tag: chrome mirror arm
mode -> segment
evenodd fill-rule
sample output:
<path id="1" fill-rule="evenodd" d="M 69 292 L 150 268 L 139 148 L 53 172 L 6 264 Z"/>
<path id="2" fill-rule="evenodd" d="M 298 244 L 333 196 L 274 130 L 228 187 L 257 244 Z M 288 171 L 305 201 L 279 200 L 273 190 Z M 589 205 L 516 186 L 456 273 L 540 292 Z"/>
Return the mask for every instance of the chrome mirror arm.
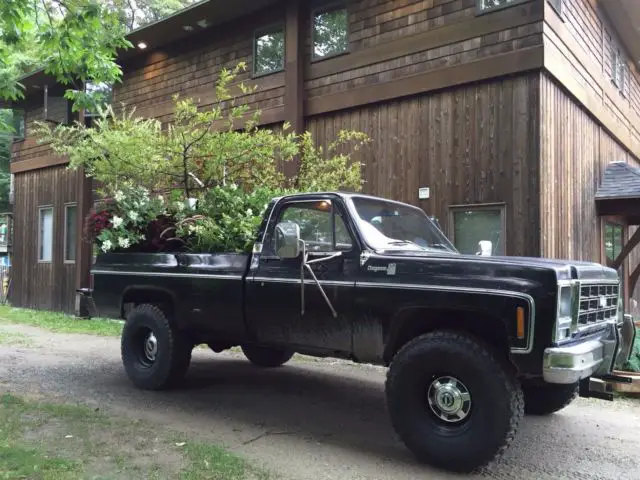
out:
<path id="1" fill-rule="evenodd" d="M 328 306 L 331 311 L 334 318 L 337 318 L 337 313 L 331 302 L 311 267 L 312 264 L 323 262 L 341 256 L 343 252 L 338 252 L 329 256 L 312 260 L 308 260 L 309 253 L 306 249 L 306 243 L 302 240 L 298 240 L 301 244 L 302 248 L 301 277 L 301 312 L 303 316 L 305 312 L 305 286 L 304 269 L 306 268 L 311 275 L 315 283 Z"/>

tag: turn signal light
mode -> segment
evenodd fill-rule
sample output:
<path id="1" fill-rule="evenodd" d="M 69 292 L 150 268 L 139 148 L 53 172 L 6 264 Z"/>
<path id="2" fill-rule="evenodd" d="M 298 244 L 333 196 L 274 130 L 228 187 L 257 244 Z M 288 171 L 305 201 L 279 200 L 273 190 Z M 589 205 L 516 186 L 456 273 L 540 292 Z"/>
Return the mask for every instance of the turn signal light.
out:
<path id="1" fill-rule="evenodd" d="M 524 312 L 524 308 L 522 307 L 517 307 L 516 311 L 517 323 L 517 338 L 520 339 L 524 339 L 525 337 L 525 327 Z"/>

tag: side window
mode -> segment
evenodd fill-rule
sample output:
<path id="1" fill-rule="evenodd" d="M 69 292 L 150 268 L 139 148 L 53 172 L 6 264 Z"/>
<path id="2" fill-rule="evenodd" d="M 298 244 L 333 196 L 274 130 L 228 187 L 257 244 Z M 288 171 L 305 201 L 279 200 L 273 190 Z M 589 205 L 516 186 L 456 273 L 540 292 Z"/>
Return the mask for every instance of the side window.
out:
<path id="1" fill-rule="evenodd" d="M 300 238 L 305 241 L 308 251 L 317 252 L 348 251 L 353 247 L 353 242 L 342 216 L 332 208 L 331 202 L 327 201 L 317 202 L 298 202 L 289 204 L 280 213 L 277 223 L 284 222 L 296 223 L 300 229 Z M 275 239 L 272 239 L 271 250 L 275 251 Z M 334 218 L 335 220 L 335 231 L 334 228 Z"/>

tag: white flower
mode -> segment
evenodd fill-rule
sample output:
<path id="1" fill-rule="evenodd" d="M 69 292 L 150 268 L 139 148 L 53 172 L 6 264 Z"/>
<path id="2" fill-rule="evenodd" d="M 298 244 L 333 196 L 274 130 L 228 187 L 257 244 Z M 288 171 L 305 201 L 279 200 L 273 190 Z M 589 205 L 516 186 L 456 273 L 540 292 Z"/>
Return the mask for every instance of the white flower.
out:
<path id="1" fill-rule="evenodd" d="M 235 184 L 230 184 L 230 189 L 235 191 L 236 189 L 237 191 L 238 186 L 234 183 Z"/>
<path id="2" fill-rule="evenodd" d="M 253 212 L 251 208 L 249 208 L 248 210 L 247 208 L 246 215 L 249 216 L 253 216 Z"/>
<path id="3" fill-rule="evenodd" d="M 123 218 L 116 216 L 115 215 L 112 219 L 112 223 L 114 228 L 118 228 L 122 225 L 123 221 Z"/>
<path id="4" fill-rule="evenodd" d="M 119 190 L 115 192 L 114 198 L 116 201 L 117 202 L 122 202 L 126 197 L 124 193 L 121 191 Z"/>
<path id="5" fill-rule="evenodd" d="M 164 197 L 162 195 L 158 195 L 157 198 L 158 201 L 162 202 L 164 201 Z"/>
<path id="6" fill-rule="evenodd" d="M 130 246 L 130 242 L 128 238 L 124 237 L 120 237 L 118 240 L 118 245 L 122 248 L 127 248 Z"/>
<path id="7" fill-rule="evenodd" d="M 109 240 L 105 240 L 103 243 L 101 248 L 105 253 L 109 251 L 113 248 L 113 245 L 111 241 Z"/>
<path id="8" fill-rule="evenodd" d="M 146 240 L 146 238 L 145 234 L 142 234 L 138 237 L 140 241 L 142 241 Z"/>
<path id="9" fill-rule="evenodd" d="M 137 221 L 139 218 L 139 214 L 135 211 L 130 211 L 128 214 L 129 218 L 133 221 Z"/>

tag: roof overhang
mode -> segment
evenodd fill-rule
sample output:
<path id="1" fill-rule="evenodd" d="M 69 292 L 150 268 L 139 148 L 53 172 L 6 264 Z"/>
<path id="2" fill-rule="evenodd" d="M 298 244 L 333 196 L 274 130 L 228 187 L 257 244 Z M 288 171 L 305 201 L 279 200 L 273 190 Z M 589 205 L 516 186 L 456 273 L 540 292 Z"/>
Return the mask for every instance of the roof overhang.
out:
<path id="1" fill-rule="evenodd" d="M 117 57 L 119 63 L 197 34 L 207 29 L 256 12 L 280 0 L 204 0 L 177 12 L 163 19 L 130 32 L 126 38 L 133 44 L 133 48 L 119 51 Z M 51 88 L 64 90 L 52 76 L 45 74 L 43 70 L 38 70 L 22 77 L 19 81 L 26 87 L 25 96 L 33 95 L 43 90 L 45 85 L 49 86 L 49 94 L 53 93 Z M 10 105 L 10 102 L 0 101 L 0 107 Z M 142 42 L 147 46 L 143 49 L 139 47 Z"/>
<path id="2" fill-rule="evenodd" d="M 631 56 L 633 61 L 636 66 L 640 64 L 640 1 L 636 0 L 599 0 L 598 4 L 600 5 L 610 20 L 618 35 L 621 39 L 625 47 Z"/>
<path id="3" fill-rule="evenodd" d="M 600 216 L 619 216 L 624 218 L 629 225 L 640 225 L 640 169 L 625 162 L 620 161 L 608 164 L 606 168 L 600 185 L 596 192 L 595 196 L 597 211 Z"/>

